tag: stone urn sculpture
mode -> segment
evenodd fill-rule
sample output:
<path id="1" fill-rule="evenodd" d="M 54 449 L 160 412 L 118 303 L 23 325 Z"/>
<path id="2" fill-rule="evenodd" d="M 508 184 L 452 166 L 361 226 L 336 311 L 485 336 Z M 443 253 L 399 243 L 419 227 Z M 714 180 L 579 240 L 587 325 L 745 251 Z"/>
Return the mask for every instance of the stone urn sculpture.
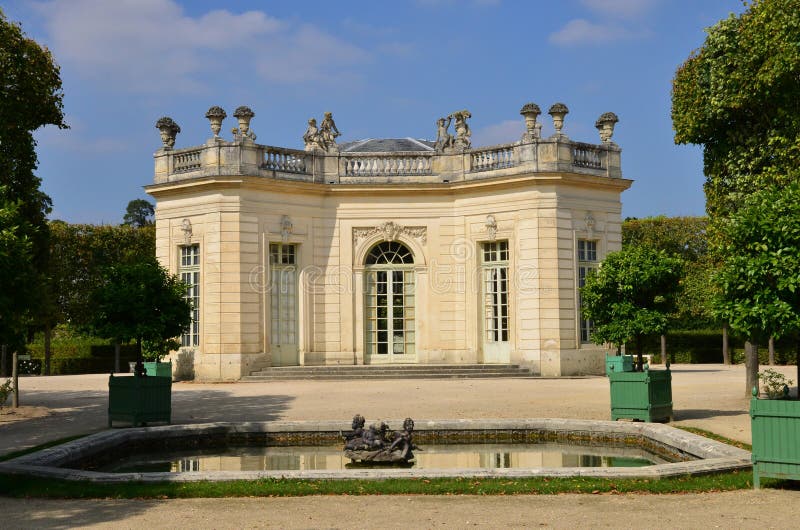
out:
<path id="1" fill-rule="evenodd" d="M 248 106 L 240 106 L 234 111 L 233 115 L 238 121 L 238 133 L 243 137 L 251 137 L 253 136 L 250 130 L 250 121 L 256 115 Z"/>
<path id="2" fill-rule="evenodd" d="M 568 107 L 564 104 L 559 101 L 551 106 L 548 112 L 552 116 L 555 132 L 555 136 L 559 137 L 562 136 L 562 129 L 564 124 L 564 120 L 565 116 L 569 113 Z"/>
<path id="3" fill-rule="evenodd" d="M 612 112 L 606 112 L 597 119 L 595 126 L 598 130 L 602 143 L 610 143 L 614 132 L 615 125 L 619 120 L 616 114 Z"/>
<path id="4" fill-rule="evenodd" d="M 171 118 L 166 116 L 161 118 L 156 122 L 155 127 L 159 130 L 164 149 L 173 149 L 177 135 L 181 130 L 177 123 Z"/>
<path id="5" fill-rule="evenodd" d="M 522 138 L 526 140 L 537 138 L 539 139 L 541 124 L 537 124 L 537 117 L 542 113 L 538 105 L 534 103 L 527 103 L 521 108 L 520 113 L 525 118 L 526 132 Z"/>
<path id="6" fill-rule="evenodd" d="M 209 120 L 212 132 L 215 138 L 218 138 L 221 130 L 222 122 L 227 116 L 225 110 L 218 106 L 211 106 L 204 116 Z"/>

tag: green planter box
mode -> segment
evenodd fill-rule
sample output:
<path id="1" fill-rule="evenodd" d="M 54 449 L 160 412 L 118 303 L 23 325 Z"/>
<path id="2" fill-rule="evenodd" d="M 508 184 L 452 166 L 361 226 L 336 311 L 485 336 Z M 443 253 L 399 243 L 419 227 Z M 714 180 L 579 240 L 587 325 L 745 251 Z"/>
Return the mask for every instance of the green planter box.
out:
<path id="1" fill-rule="evenodd" d="M 145 362 L 143 363 L 147 376 L 172 377 L 172 367 L 171 362 Z"/>
<path id="2" fill-rule="evenodd" d="M 143 377 L 129 376 L 116 376 L 112 374 L 109 379 L 109 392 L 108 423 L 110 428 L 114 421 L 121 421 L 128 422 L 135 426 L 156 422 L 162 422 L 171 423 L 171 391 L 172 381 L 170 377 L 147 376 Z"/>
<path id="3" fill-rule="evenodd" d="M 671 421 L 673 417 L 673 408 L 671 386 L 671 371 L 667 370 L 646 370 L 642 372 L 612 372 L 609 376 L 611 400 L 611 417 L 612 421 L 624 418 L 650 422 L 659 421 Z"/>
<path id="4" fill-rule="evenodd" d="M 606 376 L 613 372 L 630 372 L 634 371 L 636 359 L 635 355 L 610 355 L 606 354 Z M 646 370 L 649 365 L 645 360 L 644 365 Z"/>
<path id="5" fill-rule="evenodd" d="M 760 488 L 760 477 L 800 480 L 800 401 L 759 399 L 752 397 L 750 409 L 752 440 L 752 452 L 754 487 Z"/>

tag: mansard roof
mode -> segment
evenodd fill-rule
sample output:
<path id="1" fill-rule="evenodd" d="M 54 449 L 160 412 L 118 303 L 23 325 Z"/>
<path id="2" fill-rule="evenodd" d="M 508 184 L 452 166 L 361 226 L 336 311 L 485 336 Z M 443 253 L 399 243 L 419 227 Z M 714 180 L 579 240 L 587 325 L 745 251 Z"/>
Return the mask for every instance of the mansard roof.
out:
<path id="1" fill-rule="evenodd" d="M 343 143 L 338 146 L 340 152 L 411 152 L 415 151 L 430 152 L 434 151 L 435 142 L 427 140 L 408 138 L 386 139 L 366 139 Z"/>

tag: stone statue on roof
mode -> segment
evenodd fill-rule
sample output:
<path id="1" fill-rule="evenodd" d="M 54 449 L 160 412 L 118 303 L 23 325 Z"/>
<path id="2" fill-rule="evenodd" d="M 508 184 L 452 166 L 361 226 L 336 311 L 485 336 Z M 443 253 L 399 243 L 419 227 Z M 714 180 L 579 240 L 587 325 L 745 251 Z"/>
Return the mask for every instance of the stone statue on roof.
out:
<path id="1" fill-rule="evenodd" d="M 336 138 L 341 135 L 333 119 L 331 112 L 325 112 L 323 120 L 318 128 L 316 118 L 309 119 L 307 129 L 303 137 L 306 151 L 312 151 L 316 149 L 324 151 L 337 151 Z"/>
<path id="2" fill-rule="evenodd" d="M 456 136 L 454 142 L 455 147 L 459 148 L 468 149 L 471 147 L 471 132 L 468 124 L 466 120 L 471 118 L 471 113 L 467 110 L 456 111 L 447 117 L 455 120 L 455 127 Z"/>
<path id="3" fill-rule="evenodd" d="M 450 125 L 453 118 L 449 116 L 446 118 L 442 117 L 437 120 L 437 136 L 434 148 L 436 152 L 442 152 L 446 149 L 452 147 L 454 144 L 454 138 L 448 131 Z"/>

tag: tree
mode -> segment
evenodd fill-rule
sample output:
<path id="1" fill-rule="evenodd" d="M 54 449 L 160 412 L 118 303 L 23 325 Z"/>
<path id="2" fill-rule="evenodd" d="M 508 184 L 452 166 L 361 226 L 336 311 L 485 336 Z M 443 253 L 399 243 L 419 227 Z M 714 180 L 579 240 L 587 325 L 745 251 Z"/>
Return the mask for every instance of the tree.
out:
<path id="1" fill-rule="evenodd" d="M 731 328 L 747 337 L 752 345 L 746 356 L 747 372 L 746 395 L 758 384 L 758 345 L 763 344 L 771 337 L 791 336 L 800 339 L 800 183 L 794 182 L 784 187 L 772 186 L 749 197 L 735 214 L 721 226 L 722 240 L 720 252 L 728 257 L 714 278 L 720 290 L 715 306 L 719 316 L 729 322 Z M 798 344 L 798 361 L 800 364 L 800 340 Z"/>
<path id="2" fill-rule="evenodd" d="M 717 265 L 710 252 L 707 231 L 708 219 L 704 217 L 675 217 L 658 216 L 641 219 L 625 219 L 622 228 L 622 247 L 639 246 L 647 246 L 681 258 L 684 264 L 682 277 L 680 282 L 682 287 L 676 299 L 675 325 L 680 329 L 704 329 L 716 324 L 710 303 L 714 290 L 710 277 Z"/>
<path id="3" fill-rule="evenodd" d="M 743 14 L 725 19 L 708 29 L 706 41 L 676 72 L 672 93 L 672 116 L 676 143 L 703 144 L 706 185 L 707 211 L 713 224 L 737 209 L 743 198 L 770 184 L 784 185 L 800 178 L 800 46 L 800 0 L 754 0 Z"/>
<path id="4" fill-rule="evenodd" d="M 170 275 L 153 257 L 141 262 L 111 266 L 105 272 L 103 282 L 93 294 L 92 300 L 95 310 L 92 322 L 94 330 L 98 335 L 120 343 L 135 340 L 139 348 L 135 375 L 143 375 L 141 346 L 144 341 L 156 348 L 187 331 L 190 323 L 191 304 L 184 298 L 186 287 L 176 276 Z"/>
<path id="5" fill-rule="evenodd" d="M 26 323 L 24 314 L 18 310 L 26 305 L 26 299 L 34 295 L 35 291 L 29 280 L 35 273 L 32 257 L 32 243 L 28 235 L 30 231 L 25 219 L 20 215 L 19 203 L 0 203 L 0 272 L 0 335 L 4 340 L 3 345 L 18 348 L 24 344 L 22 340 Z"/>
<path id="6" fill-rule="evenodd" d="M 134 199 L 128 203 L 123 220 L 123 224 L 138 228 L 153 224 L 154 206 L 146 200 L 142 199 Z"/>
<path id="7" fill-rule="evenodd" d="M 581 290 L 582 310 L 584 317 L 593 321 L 595 327 L 592 336 L 593 342 L 632 346 L 637 356 L 637 369 L 642 370 L 643 362 L 642 351 L 644 340 L 647 336 L 664 334 L 668 327 L 670 314 L 675 310 L 675 299 L 679 290 L 679 282 L 682 272 L 681 258 L 670 256 L 667 252 L 656 250 L 646 246 L 632 246 L 608 255 L 598 270 L 587 277 L 585 285 Z"/>
<path id="8" fill-rule="evenodd" d="M 15 237 L 29 242 L 29 251 L 6 254 L 3 258 L 10 266 L 2 272 L 12 271 L 17 278 L 18 286 L 38 290 L 35 294 L 15 297 L 11 302 L 11 315 L 32 320 L 41 310 L 40 302 L 43 298 L 48 252 L 48 233 L 46 217 L 51 208 L 51 199 L 40 190 L 40 179 L 33 174 L 37 164 L 33 132 L 43 126 L 50 125 L 67 128 L 63 121 L 61 83 L 59 70 L 49 51 L 25 36 L 19 25 L 8 21 L 0 9 L 0 208 L 13 210 L 13 222 Z M 1 331 L 0 344 L 20 343 L 25 331 L 17 326 L 7 326 Z"/>

